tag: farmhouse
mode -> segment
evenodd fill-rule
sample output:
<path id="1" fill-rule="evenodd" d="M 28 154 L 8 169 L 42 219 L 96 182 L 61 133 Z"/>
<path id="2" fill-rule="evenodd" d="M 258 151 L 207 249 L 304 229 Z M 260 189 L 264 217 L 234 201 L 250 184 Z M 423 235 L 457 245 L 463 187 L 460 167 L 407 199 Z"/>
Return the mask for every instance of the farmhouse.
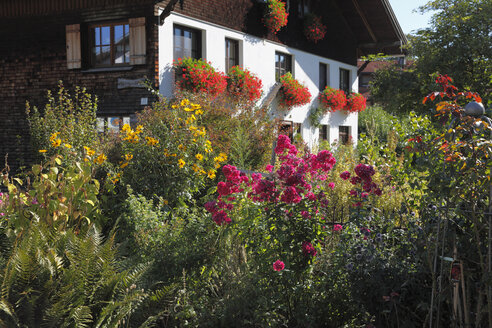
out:
<path id="1" fill-rule="evenodd" d="M 0 120 L 0 158 L 8 154 L 8 163 L 15 168 L 29 161 L 29 135 L 25 112 L 25 101 L 42 106 L 47 90 L 55 89 L 60 79 L 66 87 L 82 86 L 99 97 L 98 129 L 119 129 L 121 124 L 132 121 L 134 114 L 152 101 L 152 96 L 140 82 L 147 79 L 166 96 L 172 96 L 174 87 L 173 60 L 186 56 L 206 59 L 217 69 L 225 71 L 234 65 L 241 65 L 258 75 L 264 84 L 263 103 L 273 93 L 279 75 L 289 72 L 308 87 L 314 98 L 310 104 L 287 111 L 275 111 L 276 101 L 270 105 L 289 133 L 299 133 L 308 144 L 313 146 L 321 139 L 331 141 L 357 139 L 357 114 L 347 114 L 343 112 L 328 113 L 323 117 L 319 128 L 312 127 L 309 118 L 309 111 L 318 104 L 317 96 L 327 85 L 350 92 L 358 90 L 357 57 L 373 53 L 399 54 L 405 38 L 387 0 L 285 0 L 289 23 L 277 33 L 269 32 L 262 22 L 266 1 L 258 0 L 0 0 Z M 314 13 L 319 15 L 328 29 L 324 39 L 316 43 L 307 39 L 303 31 L 305 18 Z"/>

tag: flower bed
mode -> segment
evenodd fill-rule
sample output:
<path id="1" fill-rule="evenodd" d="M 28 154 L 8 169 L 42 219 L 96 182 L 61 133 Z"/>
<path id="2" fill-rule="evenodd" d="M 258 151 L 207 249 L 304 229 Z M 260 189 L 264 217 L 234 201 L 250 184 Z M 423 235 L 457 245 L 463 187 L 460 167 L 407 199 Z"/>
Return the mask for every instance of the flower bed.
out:
<path id="1" fill-rule="evenodd" d="M 306 16 L 304 28 L 304 33 L 307 39 L 312 42 L 316 43 L 324 38 L 326 34 L 327 30 L 326 26 L 322 22 L 321 17 L 316 15 L 311 14 L 311 15 Z"/>
<path id="2" fill-rule="evenodd" d="M 243 99 L 245 98 L 251 102 L 255 102 L 261 97 L 262 91 L 262 81 L 255 75 L 248 70 L 244 69 L 239 66 L 233 66 L 228 74 L 228 90 L 231 95 L 239 99 Z"/>
<path id="3" fill-rule="evenodd" d="M 358 93 L 351 93 L 347 100 L 347 104 L 345 108 L 343 108 L 349 112 L 350 112 L 354 113 L 364 111 L 366 108 L 366 100 L 364 96 Z"/>
<path id="4" fill-rule="evenodd" d="M 285 108 L 289 108 L 293 107 L 300 106 L 307 104 L 311 101 L 311 95 L 308 88 L 292 77 L 291 73 L 287 73 L 280 78 L 282 86 L 279 91 L 280 98 L 279 102 L 281 107 Z"/>
<path id="5" fill-rule="evenodd" d="M 194 92 L 203 92 L 215 96 L 225 91 L 227 84 L 227 76 L 222 72 L 216 71 L 210 64 L 201 59 L 194 59 L 189 57 L 187 58 L 179 59 L 172 64 L 176 72 L 176 84 L 179 89 Z"/>
<path id="6" fill-rule="evenodd" d="M 276 33 L 283 27 L 287 25 L 287 20 L 288 14 L 285 8 L 285 3 L 279 0 L 268 0 L 263 20 L 264 24 L 271 32 Z"/>
<path id="7" fill-rule="evenodd" d="M 324 108 L 331 108 L 331 111 L 337 111 L 345 108 L 347 104 L 347 99 L 345 93 L 341 90 L 332 88 L 328 86 L 320 93 L 320 101 Z"/>

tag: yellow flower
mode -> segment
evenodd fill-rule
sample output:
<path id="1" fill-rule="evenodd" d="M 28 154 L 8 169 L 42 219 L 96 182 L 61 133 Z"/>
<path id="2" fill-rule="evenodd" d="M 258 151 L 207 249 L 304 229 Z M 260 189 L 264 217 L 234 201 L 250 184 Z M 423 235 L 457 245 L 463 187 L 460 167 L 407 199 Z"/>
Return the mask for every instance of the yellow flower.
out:
<path id="1" fill-rule="evenodd" d="M 187 99 L 183 99 L 180 104 L 180 105 L 184 107 L 189 105 L 190 103 L 191 102 Z"/>
<path id="2" fill-rule="evenodd" d="M 203 155 L 199 153 L 195 155 L 196 159 L 200 161 L 204 160 L 203 159 Z"/>
<path id="3" fill-rule="evenodd" d="M 210 169 L 207 174 L 208 178 L 213 179 L 216 177 L 216 170 L 212 169 Z"/>
<path id="4" fill-rule="evenodd" d="M 164 201 L 162 201 L 164 205 L 168 205 L 169 204 L 168 200 L 164 199 L 162 200 Z"/>
<path id="5" fill-rule="evenodd" d="M 122 128 L 122 131 L 127 132 L 131 130 L 131 128 L 129 124 L 124 124 Z"/>
<path id="6" fill-rule="evenodd" d="M 41 149 L 40 148 L 39 153 L 45 153 L 48 151 L 45 149 Z"/>
<path id="7" fill-rule="evenodd" d="M 94 163 L 98 164 L 102 164 L 107 158 L 104 154 L 101 153 L 95 160 L 94 158 Z"/>
<path id="8" fill-rule="evenodd" d="M 129 154 L 125 154 L 124 157 L 126 161 L 130 161 L 133 157 L 133 156 L 130 152 Z"/>
<path id="9" fill-rule="evenodd" d="M 215 163 L 214 167 L 217 169 L 220 168 L 221 165 L 219 163 Z"/>
<path id="10" fill-rule="evenodd" d="M 186 163 L 185 162 L 183 159 L 179 159 L 178 162 L 178 166 L 181 168 L 183 168 Z"/>
<path id="11" fill-rule="evenodd" d="M 96 152 L 89 147 L 85 146 L 83 147 L 85 150 L 87 155 L 89 156 L 93 156 L 95 153 Z"/>
<path id="12" fill-rule="evenodd" d="M 184 111 L 189 112 L 190 112 L 195 110 L 192 108 L 186 107 L 185 106 Z"/>
<path id="13" fill-rule="evenodd" d="M 70 144 L 66 143 L 63 145 L 68 149 L 72 148 L 72 146 Z"/>
<path id="14" fill-rule="evenodd" d="M 191 104 L 191 106 L 194 110 L 198 110 L 201 109 L 201 105 L 197 104 Z"/>
<path id="15" fill-rule="evenodd" d="M 178 144 L 178 149 L 184 151 L 188 150 L 187 149 L 187 147 L 182 145 L 181 143 L 179 146 Z"/>
<path id="16" fill-rule="evenodd" d="M 52 143 L 57 137 L 60 133 L 61 132 L 57 132 L 52 134 L 51 133 L 50 140 Z"/>
<path id="17" fill-rule="evenodd" d="M 123 168 L 122 169 L 129 165 L 129 162 L 125 162 L 119 166 L 121 167 L 119 168 Z"/>
<path id="18" fill-rule="evenodd" d="M 204 113 L 203 110 L 199 109 L 201 110 L 197 110 L 195 113 L 196 115 L 200 115 Z"/>
<path id="19" fill-rule="evenodd" d="M 201 168 L 195 164 L 193 164 L 192 168 L 195 173 L 197 173 L 201 171 Z"/>
<path id="20" fill-rule="evenodd" d="M 153 146 L 158 144 L 159 142 L 160 141 L 156 139 L 151 137 L 145 137 L 146 141 L 147 139 L 147 144 Z"/>
<path id="21" fill-rule="evenodd" d="M 138 125 L 135 131 L 136 134 L 140 134 L 143 130 L 143 126 L 142 125 Z"/>
<path id="22" fill-rule="evenodd" d="M 57 139 L 52 141 L 52 146 L 55 147 L 55 148 L 60 146 L 61 144 L 61 139 Z"/>

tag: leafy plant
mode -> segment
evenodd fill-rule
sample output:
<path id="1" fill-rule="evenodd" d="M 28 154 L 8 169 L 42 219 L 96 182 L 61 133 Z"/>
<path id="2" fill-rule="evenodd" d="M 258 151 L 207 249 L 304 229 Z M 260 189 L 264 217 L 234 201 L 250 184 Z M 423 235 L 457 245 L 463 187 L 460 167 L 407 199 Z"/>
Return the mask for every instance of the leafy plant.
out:
<path id="1" fill-rule="evenodd" d="M 176 85 L 180 90 L 184 90 L 196 93 L 204 93 L 212 96 L 216 96 L 224 92 L 227 87 L 227 76 L 222 72 L 216 71 L 210 64 L 202 59 L 196 59 L 189 57 L 185 58 L 181 58 L 173 63 L 173 67 L 176 73 Z"/>
<path id="2" fill-rule="evenodd" d="M 129 320 L 130 316 L 147 295 L 135 286 L 144 268 L 140 266 L 131 271 L 118 268 L 116 261 L 116 252 L 111 238 L 106 241 L 93 226 L 86 232 L 79 235 L 69 229 L 64 233 L 59 233 L 39 222 L 33 222 L 31 226 L 16 240 L 6 266 L 1 271 L 2 287 L 0 321 L 4 326 L 55 327 L 117 327 Z"/>
<path id="3" fill-rule="evenodd" d="M 83 151 L 83 146 L 88 146 L 99 149 L 100 137 L 95 129 L 96 124 L 97 98 L 87 93 L 85 88 L 75 87 L 73 97 L 60 81 L 58 86 L 58 90 L 55 95 L 52 91 L 47 91 L 47 103 L 41 111 L 36 107 L 31 108 L 29 103 L 26 104 L 26 108 L 27 116 L 30 128 L 31 140 L 35 151 L 43 150 L 47 151 L 47 155 L 52 155 L 64 149 L 68 152 L 72 148 L 78 151 Z M 53 141 L 52 134 L 58 132 L 56 139 L 62 147 L 56 150 L 55 147 L 51 147 Z M 66 144 L 70 145 L 70 149 L 63 146 Z"/>
<path id="4" fill-rule="evenodd" d="M 320 99 L 321 103 L 325 109 L 329 109 L 332 111 L 337 111 L 341 110 L 345 108 L 347 104 L 347 99 L 344 91 L 327 86 L 320 94 Z"/>
<path id="5" fill-rule="evenodd" d="M 351 93 L 349 97 L 347 99 L 347 103 L 344 109 L 349 112 L 356 113 L 363 111 L 366 109 L 366 100 L 364 96 L 358 93 Z"/>
<path id="6" fill-rule="evenodd" d="M 239 101 L 237 102 L 245 101 L 250 104 L 254 104 L 262 95 L 262 83 L 260 79 L 255 75 L 248 70 L 240 67 L 241 66 L 234 66 L 228 73 L 228 90 L 234 100 Z"/>
<path id="7" fill-rule="evenodd" d="M 288 14 L 286 11 L 284 2 L 280 0 L 267 0 L 265 12 L 263 22 L 265 25 L 271 32 L 276 33 L 283 27 L 287 25 Z"/>
<path id="8" fill-rule="evenodd" d="M 313 14 L 309 14 L 305 16 L 304 27 L 304 33 L 307 39 L 312 42 L 316 43 L 320 41 L 325 37 L 327 30 L 326 26 L 322 23 L 322 19 L 320 16 Z"/>
<path id="9" fill-rule="evenodd" d="M 307 104 L 311 101 L 311 95 L 308 88 L 292 77 L 292 73 L 287 73 L 280 77 L 280 82 L 282 86 L 279 91 L 280 98 L 279 99 L 280 106 L 284 108 L 289 108 L 293 107 L 300 106 Z"/>

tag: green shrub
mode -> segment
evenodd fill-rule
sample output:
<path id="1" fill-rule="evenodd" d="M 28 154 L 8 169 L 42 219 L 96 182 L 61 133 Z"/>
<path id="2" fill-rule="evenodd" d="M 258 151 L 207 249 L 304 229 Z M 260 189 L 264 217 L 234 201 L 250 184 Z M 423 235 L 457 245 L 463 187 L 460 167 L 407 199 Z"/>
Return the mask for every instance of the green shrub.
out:
<path id="1" fill-rule="evenodd" d="M 83 147 L 87 146 L 98 149 L 100 138 L 96 130 L 96 122 L 97 98 L 87 93 L 85 88 L 75 87 L 74 94 L 70 95 L 60 80 L 56 94 L 49 90 L 47 94 L 47 103 L 41 111 L 36 107 L 31 108 L 30 104 L 27 102 L 26 109 L 30 129 L 32 145 L 36 153 L 40 150 L 47 150 L 47 155 L 52 155 L 64 149 L 68 151 L 70 150 L 63 147 L 64 143 L 70 145 L 72 149 L 83 151 Z M 61 148 L 51 147 L 54 143 L 59 138 Z M 58 133 L 57 138 L 52 138 L 53 133 Z"/>

